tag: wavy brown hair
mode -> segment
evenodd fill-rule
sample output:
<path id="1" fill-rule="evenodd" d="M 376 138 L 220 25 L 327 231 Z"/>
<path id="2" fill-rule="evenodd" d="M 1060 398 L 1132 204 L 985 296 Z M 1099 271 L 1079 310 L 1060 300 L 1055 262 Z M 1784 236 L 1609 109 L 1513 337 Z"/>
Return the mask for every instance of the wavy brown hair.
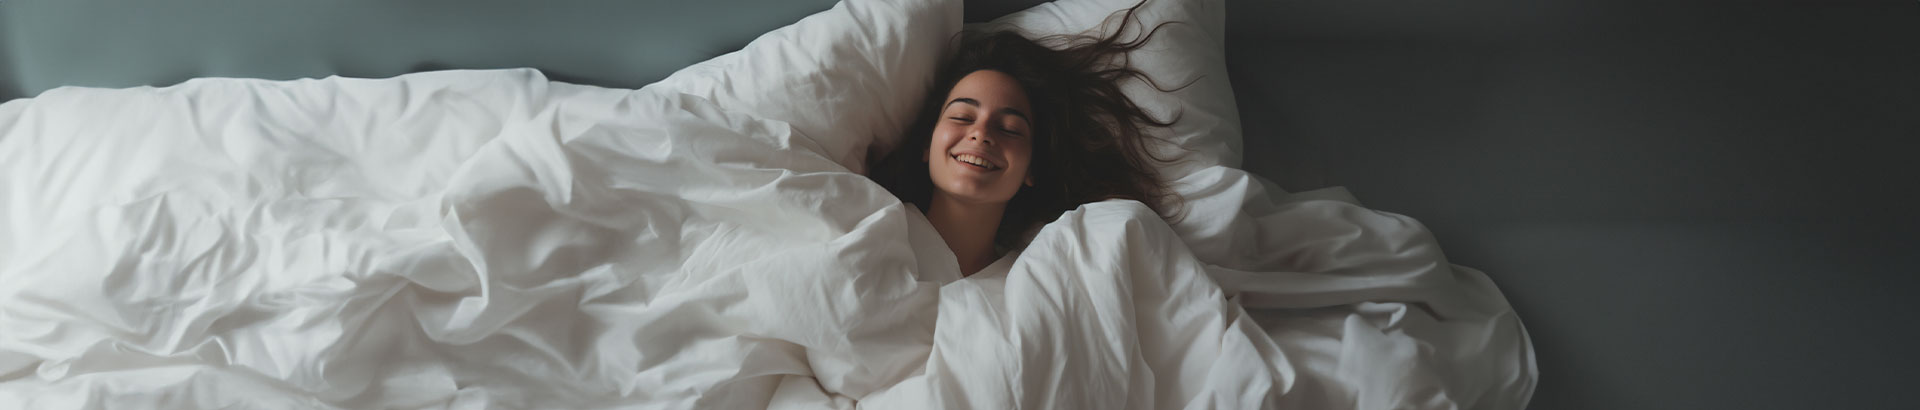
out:
<path id="1" fill-rule="evenodd" d="M 1132 199 L 1144 203 L 1165 218 L 1173 218 L 1178 198 L 1156 172 L 1157 165 L 1173 161 L 1155 155 L 1148 144 L 1159 139 L 1145 133 L 1145 127 L 1170 127 L 1179 116 L 1163 121 L 1154 118 L 1122 93 L 1122 83 L 1136 78 L 1164 92 L 1186 87 L 1164 89 L 1147 74 L 1129 67 L 1128 53 L 1142 47 L 1166 22 L 1145 30 L 1134 16 L 1145 0 L 1108 18 L 1099 28 L 1087 33 L 1028 38 L 1012 30 L 997 28 L 964 30 L 955 37 L 955 52 L 944 61 L 920 113 L 897 148 L 870 164 L 870 177 L 904 201 L 927 210 L 933 187 L 927 166 L 918 160 L 927 148 L 944 99 L 963 77 L 980 70 L 995 70 L 1011 76 L 1028 96 L 1033 113 L 1031 174 L 1035 186 L 1022 186 L 1009 202 L 996 233 L 996 243 L 1012 248 L 1034 224 L 1048 222 L 1082 204 L 1109 199 Z M 1112 33 L 1102 35 L 1098 32 L 1108 26 L 1117 26 Z"/>

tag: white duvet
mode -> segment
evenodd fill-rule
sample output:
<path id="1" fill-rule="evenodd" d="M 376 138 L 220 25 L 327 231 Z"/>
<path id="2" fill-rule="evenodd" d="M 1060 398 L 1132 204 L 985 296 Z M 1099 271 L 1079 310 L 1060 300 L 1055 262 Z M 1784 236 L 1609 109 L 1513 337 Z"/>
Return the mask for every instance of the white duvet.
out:
<path id="1" fill-rule="evenodd" d="M 1448 264 L 1429 234 L 1410 218 L 1365 209 L 1336 190 L 1289 195 L 1232 168 L 1213 168 L 1178 181 L 1197 194 L 1187 219 L 1170 225 L 1136 202 L 1114 201 L 1086 205 L 1043 227 L 1006 275 L 961 278 L 953 257 L 923 217 L 823 153 L 820 137 L 667 89 L 617 90 L 550 82 L 532 70 L 426 72 L 389 79 L 260 80 L 202 79 L 163 89 L 60 89 L 0 107 L 0 408 L 1088 408 L 1521 408 L 1536 381 L 1532 353 L 1518 319 L 1483 273 Z"/>

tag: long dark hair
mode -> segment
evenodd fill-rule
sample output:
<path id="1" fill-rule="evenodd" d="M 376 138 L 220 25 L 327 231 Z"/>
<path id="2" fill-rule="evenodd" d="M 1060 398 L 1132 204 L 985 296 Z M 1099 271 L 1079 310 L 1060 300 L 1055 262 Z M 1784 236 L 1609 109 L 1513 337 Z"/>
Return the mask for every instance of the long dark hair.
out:
<path id="1" fill-rule="evenodd" d="M 1120 22 L 1111 34 L 1083 33 L 1029 39 L 1016 32 L 1002 28 L 969 29 L 957 34 L 955 52 L 942 64 L 919 115 L 898 147 L 871 164 L 869 176 L 904 201 L 927 210 L 933 187 L 927 166 L 918 160 L 927 148 L 944 99 L 961 78 L 980 70 L 995 70 L 1011 76 L 1028 95 L 1033 117 L 1031 172 L 1035 186 L 1022 186 L 1009 202 L 996 233 L 996 243 L 1012 248 L 1034 224 L 1047 222 L 1082 204 L 1115 198 L 1141 201 L 1163 217 L 1171 218 L 1178 199 L 1156 172 L 1156 165 L 1173 161 L 1155 155 L 1148 143 L 1158 139 L 1144 132 L 1144 127 L 1170 127 L 1179 117 L 1161 121 L 1152 117 L 1121 92 L 1122 81 L 1136 78 L 1164 92 L 1186 87 L 1164 89 L 1146 74 L 1128 66 L 1127 53 L 1142 47 L 1167 21 L 1129 39 L 1126 35 L 1144 1 L 1109 17 L 1101 28 Z"/>

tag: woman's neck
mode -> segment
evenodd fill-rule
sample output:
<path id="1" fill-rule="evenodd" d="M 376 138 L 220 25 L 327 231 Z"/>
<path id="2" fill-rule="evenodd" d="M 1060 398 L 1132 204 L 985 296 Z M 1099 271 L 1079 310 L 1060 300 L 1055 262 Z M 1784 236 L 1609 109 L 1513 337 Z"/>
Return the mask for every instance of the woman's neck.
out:
<path id="1" fill-rule="evenodd" d="M 997 260 L 993 241 L 1005 209 L 1005 204 L 987 205 L 965 203 L 936 191 L 932 196 L 927 212 L 927 217 L 957 258 L 963 276 L 971 276 Z"/>

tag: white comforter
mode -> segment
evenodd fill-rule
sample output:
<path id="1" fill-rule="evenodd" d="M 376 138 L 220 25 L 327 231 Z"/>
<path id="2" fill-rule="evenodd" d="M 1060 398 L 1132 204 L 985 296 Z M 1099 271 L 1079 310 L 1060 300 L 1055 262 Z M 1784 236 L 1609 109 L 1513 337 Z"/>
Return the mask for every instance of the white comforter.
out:
<path id="1" fill-rule="evenodd" d="M 1171 226 L 1134 201 L 1091 203 L 1044 227 L 1007 275 L 961 279 L 952 256 L 928 223 L 878 186 L 821 155 L 819 138 L 691 96 L 658 89 L 616 90 L 549 82 L 532 70 L 428 72 L 384 80 L 196 80 L 165 89 L 61 89 L 0 107 L 0 408 L 1520 408 L 1535 383 L 1532 353 L 1517 318 L 1483 273 L 1448 264 L 1424 229 L 1410 219 L 1361 207 L 1335 190 L 1289 195 L 1234 169 L 1212 169 L 1179 182 L 1202 190 L 1187 218 Z"/>

